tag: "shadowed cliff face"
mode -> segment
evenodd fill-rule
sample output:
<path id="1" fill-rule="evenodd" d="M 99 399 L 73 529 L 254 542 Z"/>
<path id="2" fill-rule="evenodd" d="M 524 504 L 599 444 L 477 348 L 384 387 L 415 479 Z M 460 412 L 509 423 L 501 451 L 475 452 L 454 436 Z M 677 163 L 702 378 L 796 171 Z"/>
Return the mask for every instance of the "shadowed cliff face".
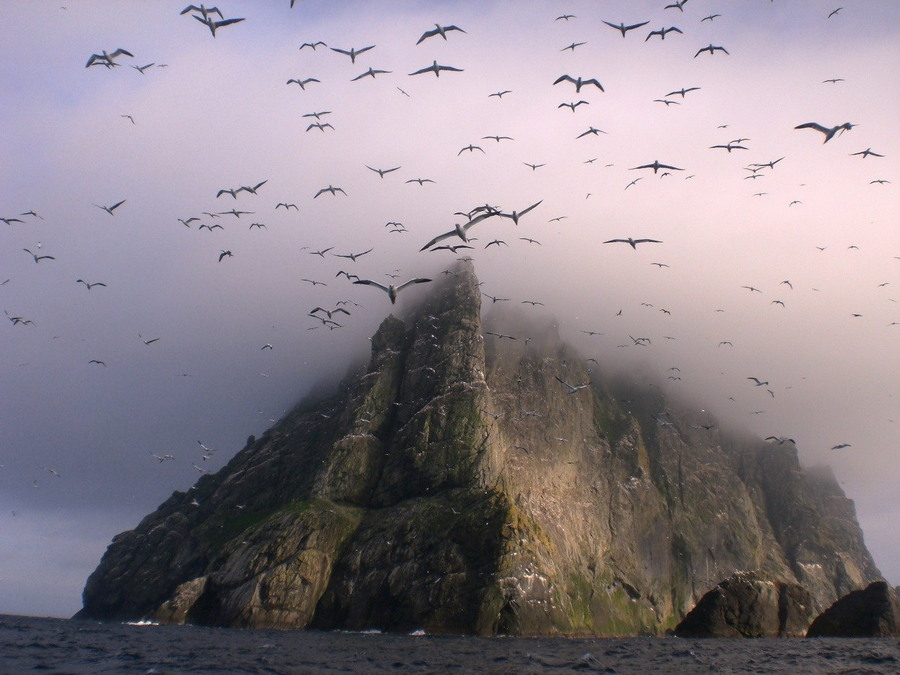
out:
<path id="1" fill-rule="evenodd" d="M 552 325 L 530 326 L 512 314 L 491 313 L 489 333 L 482 328 L 480 292 L 472 267 L 464 262 L 453 275 L 434 283 L 430 299 L 404 322 L 390 315 L 373 338 L 369 366 L 347 378 L 332 398 L 299 407 L 241 451 L 217 474 L 203 477 L 189 493 L 176 493 L 132 530 L 117 536 L 86 584 L 82 617 L 154 619 L 247 627 L 380 629 L 491 634 L 656 634 L 674 626 L 714 584 L 742 569 L 808 589 L 817 612 L 846 592 L 880 577 L 864 545 L 852 506 L 829 473 L 802 471 L 793 446 L 734 439 L 678 410 L 658 394 L 626 397 L 585 368 L 585 361 L 560 341 Z"/>

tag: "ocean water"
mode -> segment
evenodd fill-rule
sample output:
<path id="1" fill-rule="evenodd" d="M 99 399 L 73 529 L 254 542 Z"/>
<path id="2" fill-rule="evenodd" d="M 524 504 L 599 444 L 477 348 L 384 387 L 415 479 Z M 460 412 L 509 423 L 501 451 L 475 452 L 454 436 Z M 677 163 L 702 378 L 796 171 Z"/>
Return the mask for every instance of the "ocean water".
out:
<path id="1" fill-rule="evenodd" d="M 348 673 L 487 673 L 545 674 L 566 673 L 844 673 L 900 673 L 900 639 L 830 639 L 688 640 L 676 638 L 593 639 L 479 637 L 220 629 L 190 626 L 135 625 L 0 615 L 0 674 L 31 673 L 137 673 L 146 674 L 191 673 L 241 674 Z"/>

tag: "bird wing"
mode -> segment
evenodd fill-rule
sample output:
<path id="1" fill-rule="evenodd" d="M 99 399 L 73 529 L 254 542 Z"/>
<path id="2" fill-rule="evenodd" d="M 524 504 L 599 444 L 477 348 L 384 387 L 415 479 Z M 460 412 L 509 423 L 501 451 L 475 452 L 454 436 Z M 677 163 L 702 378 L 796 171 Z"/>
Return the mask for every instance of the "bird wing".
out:
<path id="1" fill-rule="evenodd" d="M 646 238 L 642 239 L 635 239 L 634 242 L 635 244 L 640 243 L 663 243 L 659 240 L 652 239 Z"/>
<path id="2" fill-rule="evenodd" d="M 390 288 L 381 283 L 366 279 L 359 279 L 351 283 L 357 284 L 370 285 L 375 286 L 379 288 L 388 293 L 390 293 Z"/>
<path id="3" fill-rule="evenodd" d="M 418 45 L 426 39 L 433 36 L 439 34 L 440 30 L 436 28 L 429 31 L 424 32 L 416 44 Z"/>
<path id="4" fill-rule="evenodd" d="M 566 81 L 574 83 L 576 82 L 576 80 L 570 76 L 566 74 L 565 74 L 556 79 L 553 84 L 555 85 L 561 82 Z"/>
<path id="5" fill-rule="evenodd" d="M 442 234 L 437 236 L 431 240 L 420 249 L 420 252 L 425 250 L 431 247 L 435 244 L 439 242 L 457 235 L 456 229 Z"/>
<path id="6" fill-rule="evenodd" d="M 415 278 L 409 280 L 398 286 L 396 286 L 396 291 L 398 292 L 409 285 L 428 282 L 432 282 L 432 279 L 424 278 Z"/>
<path id="7" fill-rule="evenodd" d="M 626 31 L 638 28 L 648 24 L 649 22 L 650 21 L 646 21 L 644 22 L 643 22 L 631 25 L 625 26 Z"/>

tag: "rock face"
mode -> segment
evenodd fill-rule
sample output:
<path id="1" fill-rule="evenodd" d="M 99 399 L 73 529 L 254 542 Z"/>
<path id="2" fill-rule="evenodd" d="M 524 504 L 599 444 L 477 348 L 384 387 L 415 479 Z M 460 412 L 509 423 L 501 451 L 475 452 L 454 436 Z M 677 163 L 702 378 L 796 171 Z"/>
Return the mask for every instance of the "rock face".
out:
<path id="1" fill-rule="evenodd" d="M 753 573 L 744 573 L 730 577 L 705 594 L 691 612 L 674 628 L 674 633 L 680 637 L 800 637 L 805 635 L 813 615 L 811 594 L 799 584 L 768 580 Z"/>
<path id="2" fill-rule="evenodd" d="M 657 394 L 633 396 L 626 411 L 622 393 L 586 371 L 583 359 L 562 343 L 551 325 L 530 333 L 532 341 L 485 337 L 480 314 L 480 291 L 471 266 L 464 263 L 407 322 L 388 316 L 372 339 L 372 357 L 365 371 L 347 378 L 334 397 L 299 407 L 244 448 L 217 474 L 203 476 L 189 494 L 177 492 L 133 530 L 117 535 L 84 589 L 83 618 L 138 618 L 244 627 L 410 630 L 471 633 L 606 635 L 657 634 L 674 627 L 715 582 L 742 570 L 757 570 L 766 578 L 807 587 L 813 613 L 880 576 L 866 548 L 851 503 L 828 472 L 801 470 L 794 446 L 728 438 L 717 430 L 700 429 Z M 593 385 L 570 393 L 556 380 Z"/>
<path id="3" fill-rule="evenodd" d="M 877 581 L 862 590 L 854 591 L 840 599 L 816 618 L 808 630 L 807 637 L 900 637 L 900 603 L 894 590 L 884 581 Z"/>

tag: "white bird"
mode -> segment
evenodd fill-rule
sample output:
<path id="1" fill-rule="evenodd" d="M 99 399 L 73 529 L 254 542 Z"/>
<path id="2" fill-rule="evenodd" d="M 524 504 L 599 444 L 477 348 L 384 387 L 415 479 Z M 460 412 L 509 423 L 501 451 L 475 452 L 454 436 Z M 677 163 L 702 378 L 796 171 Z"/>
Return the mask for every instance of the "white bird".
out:
<path id="1" fill-rule="evenodd" d="M 568 393 L 573 394 L 578 392 L 579 390 L 584 389 L 590 386 L 590 383 L 579 385 L 572 385 L 566 382 L 557 376 L 555 376 L 555 379 L 564 385 L 568 389 Z"/>
<path id="2" fill-rule="evenodd" d="M 423 278 L 414 278 L 399 285 L 389 284 L 391 285 L 386 285 L 367 279 L 360 279 L 353 282 L 355 284 L 370 285 L 381 289 L 387 293 L 390 299 L 392 304 L 395 304 L 397 295 L 401 290 L 413 284 L 431 282 L 431 279 Z"/>
<path id="3" fill-rule="evenodd" d="M 417 42 L 417 46 L 427 38 L 439 35 L 446 41 L 447 40 L 446 31 L 457 31 L 465 33 L 466 31 L 454 25 L 442 26 L 436 23 L 434 29 L 424 32 Z"/>

